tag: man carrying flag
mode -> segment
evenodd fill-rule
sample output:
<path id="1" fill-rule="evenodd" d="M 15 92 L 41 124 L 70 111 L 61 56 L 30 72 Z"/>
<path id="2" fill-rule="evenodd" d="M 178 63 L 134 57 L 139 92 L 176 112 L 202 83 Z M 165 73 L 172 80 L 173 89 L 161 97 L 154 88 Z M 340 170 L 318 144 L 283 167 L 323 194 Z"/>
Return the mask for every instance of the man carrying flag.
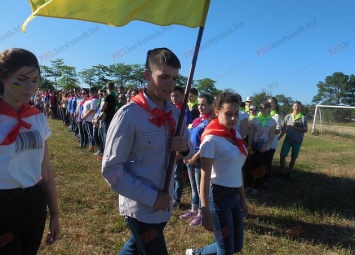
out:
<path id="1" fill-rule="evenodd" d="M 102 174 L 109 186 L 119 194 L 119 206 L 121 215 L 125 216 L 126 222 L 131 232 L 131 237 L 126 243 L 119 254 L 167 254 L 167 249 L 163 232 L 165 226 L 172 212 L 173 178 L 169 180 L 170 184 L 168 194 L 163 191 L 170 153 L 177 150 L 185 160 L 193 155 L 194 149 L 185 124 L 182 125 L 181 136 L 174 136 L 180 112 L 170 101 L 170 96 L 174 89 L 179 75 L 180 61 L 174 53 L 166 48 L 158 48 L 148 51 L 144 75 L 147 82 L 147 88 L 140 91 L 138 95 L 133 98 L 131 103 L 124 106 L 117 112 L 108 131 L 102 166 Z"/>

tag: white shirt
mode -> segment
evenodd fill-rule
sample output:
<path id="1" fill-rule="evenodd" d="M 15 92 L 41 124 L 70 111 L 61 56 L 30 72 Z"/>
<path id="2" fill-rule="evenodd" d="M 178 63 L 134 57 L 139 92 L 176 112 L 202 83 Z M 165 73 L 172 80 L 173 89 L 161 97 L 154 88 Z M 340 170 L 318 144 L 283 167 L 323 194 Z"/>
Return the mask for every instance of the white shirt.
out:
<path id="1" fill-rule="evenodd" d="M 226 138 L 219 136 L 211 135 L 207 135 L 204 140 L 200 147 L 201 157 L 212 158 L 213 160 L 211 176 L 211 183 L 223 186 L 228 187 L 238 188 L 242 186 L 242 177 L 241 170 L 244 163 L 246 159 L 245 155 L 241 152 L 237 146 L 229 142 Z M 236 137 L 241 138 L 239 132 Z"/>
<path id="2" fill-rule="evenodd" d="M 98 98 L 94 98 L 90 100 L 87 100 L 83 105 L 83 116 L 87 114 L 90 110 L 95 110 L 93 113 L 86 117 L 85 121 L 90 122 L 92 122 L 93 117 L 94 117 L 99 99 Z"/>
<path id="3" fill-rule="evenodd" d="M 248 119 L 249 121 L 249 114 L 243 111 L 239 111 L 239 115 L 238 120 L 235 126 L 234 127 L 234 128 L 239 134 L 242 133 L 241 130 L 242 132 L 241 127 L 242 129 L 241 125 L 241 121 L 245 119 Z"/>
<path id="4" fill-rule="evenodd" d="M 45 147 L 45 142 L 51 134 L 48 123 L 44 115 L 41 113 L 27 118 L 23 118 L 24 121 L 32 125 L 31 129 L 21 128 L 16 141 L 9 145 L 0 145 L 0 189 L 26 188 L 35 185 L 42 179 L 41 172 L 41 165 L 43 160 Z M 0 115 L 0 141 L 3 141 L 5 137 L 9 132 L 18 122 L 18 120 L 4 115 Z"/>
<path id="5" fill-rule="evenodd" d="M 271 117 L 276 121 L 276 130 L 281 130 L 282 123 L 281 118 L 282 117 L 278 114 L 275 114 L 275 115 Z M 278 136 L 279 135 L 275 134 L 273 141 L 270 145 L 270 148 L 273 149 L 277 149 L 278 147 Z"/>

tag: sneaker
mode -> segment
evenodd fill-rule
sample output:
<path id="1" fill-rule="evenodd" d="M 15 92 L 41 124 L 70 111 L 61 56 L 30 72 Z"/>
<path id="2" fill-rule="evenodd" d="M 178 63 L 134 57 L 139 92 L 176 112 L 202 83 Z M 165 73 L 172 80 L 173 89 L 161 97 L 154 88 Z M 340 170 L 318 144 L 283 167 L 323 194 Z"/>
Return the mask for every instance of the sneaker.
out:
<path id="1" fill-rule="evenodd" d="M 197 216 L 198 213 L 194 211 L 191 210 L 186 213 L 180 216 L 179 218 L 184 220 L 187 219 L 193 218 Z"/>
<path id="2" fill-rule="evenodd" d="M 197 216 L 193 218 L 193 220 L 188 224 L 191 226 L 197 226 L 201 224 L 202 219 L 201 215 L 197 214 Z"/>
<path id="3" fill-rule="evenodd" d="M 102 161 L 103 160 L 103 156 L 99 156 L 98 155 L 97 160 Z"/>
<path id="4" fill-rule="evenodd" d="M 195 254 L 195 249 L 187 249 L 186 251 L 186 255 L 195 255 L 196 253 Z"/>
<path id="5" fill-rule="evenodd" d="M 94 156 L 99 156 L 103 154 L 101 151 L 96 151 L 98 152 L 94 153 Z"/>

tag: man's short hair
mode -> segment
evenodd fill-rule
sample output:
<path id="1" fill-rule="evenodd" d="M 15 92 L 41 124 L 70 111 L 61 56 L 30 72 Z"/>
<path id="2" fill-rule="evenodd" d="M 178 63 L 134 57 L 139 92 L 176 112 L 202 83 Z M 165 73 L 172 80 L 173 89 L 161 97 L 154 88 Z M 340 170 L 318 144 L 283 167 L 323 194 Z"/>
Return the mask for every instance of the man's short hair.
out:
<path id="1" fill-rule="evenodd" d="M 179 69 L 181 68 L 181 65 L 179 60 L 177 56 L 170 50 L 166 48 L 155 48 L 157 49 L 150 50 L 147 52 L 147 56 L 145 66 L 145 68 L 151 71 L 156 67 L 160 67 L 165 64 L 172 67 Z"/>
<path id="2" fill-rule="evenodd" d="M 91 88 L 90 89 L 91 94 L 93 92 L 98 92 L 97 88 L 93 87 Z"/>
<path id="3" fill-rule="evenodd" d="M 115 83 L 113 82 L 107 82 L 107 88 L 110 90 L 114 90 L 115 88 Z"/>
<path id="4" fill-rule="evenodd" d="M 195 88 L 191 88 L 190 91 L 190 93 L 195 95 L 198 96 L 198 90 Z"/>
<path id="5" fill-rule="evenodd" d="M 184 95 L 185 92 L 183 88 L 179 86 L 175 86 L 174 91 L 175 93 L 175 91 L 179 91 L 180 93 Z"/>

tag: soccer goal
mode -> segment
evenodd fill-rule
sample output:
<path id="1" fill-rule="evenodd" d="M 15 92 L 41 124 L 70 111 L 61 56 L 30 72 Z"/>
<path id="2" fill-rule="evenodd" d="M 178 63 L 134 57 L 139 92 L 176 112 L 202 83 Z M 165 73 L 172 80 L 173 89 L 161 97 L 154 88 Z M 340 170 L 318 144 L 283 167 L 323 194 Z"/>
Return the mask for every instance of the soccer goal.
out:
<path id="1" fill-rule="evenodd" d="M 322 132 L 326 130 L 329 131 L 333 131 L 341 133 L 347 133 L 355 136 L 355 107 L 347 106 L 320 105 L 316 105 L 315 110 L 312 127 L 312 134 L 317 134 Z"/>

